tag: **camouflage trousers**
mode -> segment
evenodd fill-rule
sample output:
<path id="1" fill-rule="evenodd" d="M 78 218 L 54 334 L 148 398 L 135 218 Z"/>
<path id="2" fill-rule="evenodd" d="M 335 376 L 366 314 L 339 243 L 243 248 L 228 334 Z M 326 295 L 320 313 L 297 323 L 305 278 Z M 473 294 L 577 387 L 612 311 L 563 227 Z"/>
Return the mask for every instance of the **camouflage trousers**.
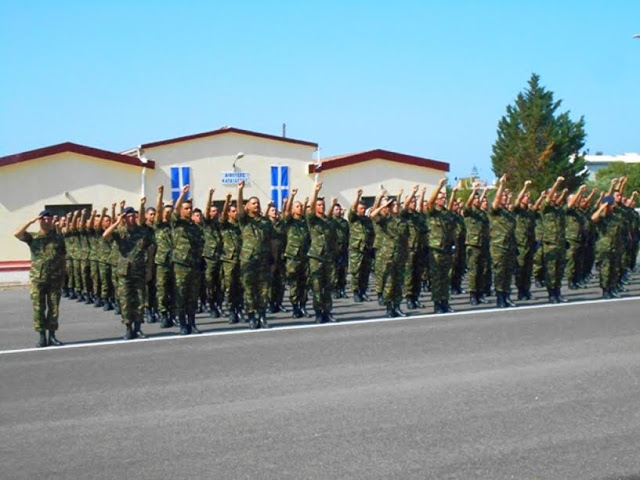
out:
<path id="1" fill-rule="evenodd" d="M 528 245 L 524 244 L 518 246 L 516 273 L 515 280 L 516 286 L 519 291 L 528 292 L 531 288 L 531 282 L 533 267 L 534 250 L 533 245 Z"/>
<path id="2" fill-rule="evenodd" d="M 386 305 L 398 306 L 401 303 L 403 295 L 402 289 L 404 282 L 405 262 L 393 255 L 389 256 L 378 256 L 376 267 L 380 270 L 382 296 Z"/>
<path id="3" fill-rule="evenodd" d="M 607 289 L 616 287 L 619 276 L 619 272 L 617 270 L 617 262 L 615 257 L 620 255 L 614 250 L 608 249 L 603 251 L 598 251 L 596 263 L 599 270 L 599 284 L 602 289 Z"/>
<path id="4" fill-rule="evenodd" d="M 491 252 L 494 286 L 496 292 L 510 292 L 513 276 L 517 263 L 516 253 L 515 248 L 500 248 L 496 246 L 491 246 Z"/>
<path id="5" fill-rule="evenodd" d="M 114 298 L 114 285 L 112 275 L 112 268 L 110 264 L 100 262 L 99 264 L 101 283 L 101 288 L 100 295 L 102 299 Z"/>
<path id="6" fill-rule="evenodd" d="M 574 240 L 568 240 L 569 247 L 566 252 L 566 268 L 565 270 L 568 282 L 575 282 L 580 281 L 583 277 L 583 270 L 584 250 L 581 242 Z"/>
<path id="7" fill-rule="evenodd" d="M 366 292 L 367 289 L 372 268 L 372 254 L 371 250 L 367 249 L 362 250 L 358 249 L 349 249 L 349 272 L 351 276 L 351 285 L 352 291 L 359 291 Z"/>
<path id="8" fill-rule="evenodd" d="M 66 273 L 66 282 L 67 280 L 66 286 L 71 292 L 76 290 L 75 284 L 74 269 L 74 261 L 68 254 L 65 259 Z"/>
<path id="9" fill-rule="evenodd" d="M 316 313 L 329 313 L 332 309 L 332 287 L 330 275 L 330 262 L 326 262 L 313 258 L 309 258 L 309 280 L 313 293 L 313 307 Z"/>
<path id="10" fill-rule="evenodd" d="M 154 263 L 151 267 L 150 275 L 148 276 L 149 280 L 145 281 L 145 287 L 143 293 L 143 307 L 148 308 L 157 309 L 157 269 Z"/>
<path id="11" fill-rule="evenodd" d="M 204 285 L 207 299 L 210 307 L 217 305 L 222 303 L 224 296 L 221 279 L 221 259 L 205 258 L 204 279 Z"/>
<path id="12" fill-rule="evenodd" d="M 99 262 L 94 260 L 89 260 L 89 269 L 91 281 L 91 293 L 98 296 L 101 292 L 101 278 L 99 268 Z"/>
<path id="13" fill-rule="evenodd" d="M 332 272 L 332 280 L 333 289 L 338 291 L 341 290 L 346 289 L 347 279 L 347 268 L 348 262 L 347 251 L 344 252 L 340 252 L 335 260 L 334 264 L 334 268 Z"/>
<path id="14" fill-rule="evenodd" d="M 456 249 L 453 255 L 452 266 L 452 275 L 451 282 L 452 286 L 456 287 L 460 289 L 462 286 L 462 280 L 465 273 L 466 265 L 466 251 L 464 247 L 464 243 L 456 243 Z"/>
<path id="15" fill-rule="evenodd" d="M 560 288 L 565 269 L 566 257 L 566 251 L 565 244 L 558 245 L 549 243 L 544 243 L 542 248 L 543 252 L 543 260 L 544 268 L 546 273 L 545 278 L 545 284 L 548 289 Z"/>
<path id="16" fill-rule="evenodd" d="M 286 274 L 289 287 L 290 300 L 292 305 L 300 305 L 306 302 L 308 284 L 307 280 L 308 260 L 306 258 L 292 258 L 286 257 Z"/>
<path id="17" fill-rule="evenodd" d="M 173 269 L 171 266 L 161 265 L 156 265 L 156 294 L 158 306 L 158 309 L 161 314 L 166 313 L 175 314 L 174 295 L 175 290 L 174 285 L 174 280 Z"/>
<path id="18" fill-rule="evenodd" d="M 175 308 L 177 315 L 186 315 L 188 316 L 195 315 L 198 307 L 198 303 L 201 284 L 201 268 L 174 263 L 173 267 L 175 282 Z"/>
<path id="19" fill-rule="evenodd" d="M 33 306 L 33 324 L 35 331 L 41 332 L 46 330 L 50 330 L 54 331 L 58 329 L 59 307 L 63 277 L 51 279 L 46 282 L 31 282 L 30 287 L 30 294 Z"/>
<path id="20" fill-rule="evenodd" d="M 74 279 L 75 291 L 79 293 L 85 293 L 88 288 L 86 284 L 87 278 L 85 278 L 84 267 L 84 260 L 74 259 L 73 261 L 74 265 L 73 269 L 74 275 Z"/>
<path id="21" fill-rule="evenodd" d="M 450 293 L 452 264 L 453 260 L 452 253 L 447 251 L 431 248 L 429 250 L 429 274 L 431 285 L 432 300 L 435 302 L 448 302 Z"/>
<path id="22" fill-rule="evenodd" d="M 483 293 L 487 293 L 487 276 L 490 275 L 489 262 L 489 255 L 485 254 L 483 248 L 479 246 L 467 245 L 466 249 L 468 289 L 470 292 Z"/>
<path id="23" fill-rule="evenodd" d="M 268 298 L 269 286 L 269 269 L 267 263 L 263 261 L 256 260 L 252 261 L 240 262 L 240 273 L 243 290 L 244 307 L 247 314 L 264 313 L 266 310 L 266 303 Z"/>
<path id="24" fill-rule="evenodd" d="M 240 276 L 240 265 L 238 260 L 234 260 L 230 261 L 222 261 L 222 286 L 226 309 L 242 307 L 242 288 Z"/>
<path id="25" fill-rule="evenodd" d="M 537 248 L 534 249 L 533 264 L 533 276 L 536 281 L 545 281 L 546 275 L 546 271 L 544 257 L 544 250 L 541 244 L 538 244 Z"/>
<path id="26" fill-rule="evenodd" d="M 283 302 L 286 287 L 286 266 L 284 257 L 281 256 L 275 259 L 274 263 L 270 269 L 271 280 L 269 286 L 268 300 L 273 303 L 280 304 Z"/>
<path id="27" fill-rule="evenodd" d="M 421 291 L 424 262 L 419 249 L 409 248 L 406 262 L 403 269 L 404 282 L 404 291 L 406 297 L 416 300 L 419 298 Z"/>
<path id="28" fill-rule="evenodd" d="M 145 280 L 144 275 L 121 275 L 118 279 L 118 298 L 120 303 L 122 323 L 126 325 L 143 322 L 143 317 L 142 300 Z"/>

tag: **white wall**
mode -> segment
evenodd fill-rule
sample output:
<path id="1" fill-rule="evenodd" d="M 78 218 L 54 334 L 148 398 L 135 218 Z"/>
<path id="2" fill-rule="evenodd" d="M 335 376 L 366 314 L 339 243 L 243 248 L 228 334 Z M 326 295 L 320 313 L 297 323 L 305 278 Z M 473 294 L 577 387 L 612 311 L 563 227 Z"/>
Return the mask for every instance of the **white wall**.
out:
<path id="1" fill-rule="evenodd" d="M 126 199 L 127 203 L 138 207 L 140 198 L 140 168 L 106 160 L 92 158 L 73 153 L 63 153 L 56 155 L 32 160 L 0 168 L 0 261 L 15 260 L 28 260 L 30 256 L 28 247 L 13 236 L 13 232 L 20 226 L 36 216 L 47 205 L 93 204 L 95 209 L 99 210 L 104 206 L 110 207 L 112 202 Z M 38 231 L 37 224 L 31 227 L 30 231 Z"/>

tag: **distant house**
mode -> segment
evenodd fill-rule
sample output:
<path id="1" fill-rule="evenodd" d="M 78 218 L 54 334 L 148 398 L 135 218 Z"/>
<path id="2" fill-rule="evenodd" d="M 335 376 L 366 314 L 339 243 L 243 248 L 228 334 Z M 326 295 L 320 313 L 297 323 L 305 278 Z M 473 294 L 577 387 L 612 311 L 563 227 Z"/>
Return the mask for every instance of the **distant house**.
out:
<path id="1" fill-rule="evenodd" d="M 618 155 L 585 155 L 584 157 L 586 166 L 589 168 L 589 179 L 595 179 L 596 173 L 600 170 L 615 162 L 632 163 L 640 163 L 640 154 L 636 153 L 626 153 Z"/>

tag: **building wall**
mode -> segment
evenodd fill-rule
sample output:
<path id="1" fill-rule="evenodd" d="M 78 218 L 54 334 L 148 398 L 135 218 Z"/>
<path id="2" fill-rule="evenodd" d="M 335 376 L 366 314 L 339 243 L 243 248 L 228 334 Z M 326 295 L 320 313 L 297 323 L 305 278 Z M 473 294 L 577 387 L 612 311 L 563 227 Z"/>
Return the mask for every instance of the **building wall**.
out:
<path id="1" fill-rule="evenodd" d="M 385 160 L 376 159 L 361 163 L 326 171 L 319 174 L 319 179 L 323 184 L 322 192 L 327 198 L 327 203 L 331 202 L 331 197 L 336 196 L 341 204 L 345 207 L 353 202 L 358 188 L 363 188 L 363 197 L 373 197 L 379 194 L 382 185 L 390 195 L 396 196 L 401 188 L 406 196 L 416 184 L 427 187 L 427 197 L 435 188 L 441 178 L 445 177 L 447 173 L 435 169 L 406 165 Z M 310 187 L 307 193 L 301 191 L 302 198 L 311 193 Z"/>
<path id="2" fill-rule="evenodd" d="M 307 166 L 313 159 L 314 147 L 230 133 L 145 149 L 144 153 L 147 158 L 156 162 L 155 170 L 148 170 L 146 185 L 147 196 L 154 196 L 158 185 L 164 185 L 166 202 L 171 198 L 170 166 L 191 166 L 190 174 L 192 194 L 195 206 L 202 208 L 206 201 L 210 187 L 216 189 L 213 200 L 223 200 L 229 191 L 235 196 L 237 190 L 236 185 L 221 185 L 222 171 L 233 171 L 232 166 L 238 152 L 244 153 L 244 157 L 237 161 L 235 170 L 250 173 L 250 184 L 245 187 L 245 197 L 258 196 L 262 202 L 267 202 L 271 197 L 271 181 L 270 174 L 272 165 L 289 165 L 290 185 L 305 185 L 310 188 Z"/>
<path id="3" fill-rule="evenodd" d="M 72 153 L 66 153 L 2 167 L 0 171 L 0 261 L 21 260 L 28 260 L 30 256 L 28 247 L 13 236 L 14 231 L 29 220 L 34 218 L 47 205 L 64 205 L 93 204 L 95 209 L 100 210 L 102 206 L 110 206 L 115 201 L 125 200 L 128 204 L 139 205 L 140 195 L 140 168 L 106 160 L 92 158 Z M 38 227 L 35 223 L 29 231 L 37 231 Z"/>

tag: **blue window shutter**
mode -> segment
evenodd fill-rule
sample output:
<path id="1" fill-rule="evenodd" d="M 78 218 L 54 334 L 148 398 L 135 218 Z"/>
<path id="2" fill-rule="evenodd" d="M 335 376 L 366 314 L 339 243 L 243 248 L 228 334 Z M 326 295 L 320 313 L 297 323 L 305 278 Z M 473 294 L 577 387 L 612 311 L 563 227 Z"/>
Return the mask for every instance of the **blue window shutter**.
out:
<path id="1" fill-rule="evenodd" d="M 182 189 L 185 185 L 190 185 L 190 167 L 182 167 L 182 180 L 180 188 Z M 187 199 L 191 198 L 192 194 L 191 187 L 186 197 L 186 199 Z"/>

